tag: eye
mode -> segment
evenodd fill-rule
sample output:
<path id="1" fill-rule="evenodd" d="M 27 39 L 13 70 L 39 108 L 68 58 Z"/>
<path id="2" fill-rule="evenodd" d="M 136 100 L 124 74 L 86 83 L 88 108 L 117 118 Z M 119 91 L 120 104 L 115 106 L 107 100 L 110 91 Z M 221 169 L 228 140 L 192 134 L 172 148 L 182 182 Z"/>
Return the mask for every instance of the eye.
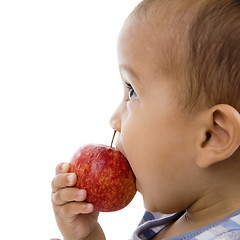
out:
<path id="1" fill-rule="evenodd" d="M 137 95 L 134 89 L 130 83 L 126 82 L 125 83 L 128 90 L 128 100 L 130 100 L 136 97 L 137 97 Z"/>

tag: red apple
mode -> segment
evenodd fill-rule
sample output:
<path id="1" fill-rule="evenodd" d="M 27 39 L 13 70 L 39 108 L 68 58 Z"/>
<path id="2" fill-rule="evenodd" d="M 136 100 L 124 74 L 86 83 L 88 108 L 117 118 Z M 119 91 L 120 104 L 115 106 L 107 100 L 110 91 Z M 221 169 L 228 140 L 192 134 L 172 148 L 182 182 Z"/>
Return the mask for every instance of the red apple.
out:
<path id="1" fill-rule="evenodd" d="M 77 174 L 77 180 L 76 187 L 87 190 L 87 195 L 86 202 L 93 203 L 95 211 L 107 212 L 120 210 L 129 204 L 133 198 L 136 192 L 136 186 L 135 177 L 129 164 L 129 163 L 122 153 L 118 151 L 114 148 L 103 145 L 96 145 L 90 144 L 82 147 L 76 152 L 70 162 L 70 172 Z"/>

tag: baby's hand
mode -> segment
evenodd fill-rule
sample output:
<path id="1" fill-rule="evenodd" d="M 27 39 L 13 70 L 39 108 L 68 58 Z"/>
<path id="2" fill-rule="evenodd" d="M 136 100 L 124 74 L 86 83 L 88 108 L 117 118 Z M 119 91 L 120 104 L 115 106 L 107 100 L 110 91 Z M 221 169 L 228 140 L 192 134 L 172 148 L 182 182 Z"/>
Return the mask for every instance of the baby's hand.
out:
<path id="1" fill-rule="evenodd" d="M 65 163 L 62 163 L 57 166 L 56 171 L 56 175 L 52 182 L 52 200 L 53 208 L 58 226 L 65 240 L 72 240 L 95 239 L 105 239 L 105 238 L 100 226 L 97 221 L 99 213 L 95 211 L 93 205 L 89 203 L 84 202 L 87 194 L 85 190 L 72 187 L 76 184 L 77 179 L 76 175 L 72 173 L 68 173 L 69 169 L 69 164 Z"/>

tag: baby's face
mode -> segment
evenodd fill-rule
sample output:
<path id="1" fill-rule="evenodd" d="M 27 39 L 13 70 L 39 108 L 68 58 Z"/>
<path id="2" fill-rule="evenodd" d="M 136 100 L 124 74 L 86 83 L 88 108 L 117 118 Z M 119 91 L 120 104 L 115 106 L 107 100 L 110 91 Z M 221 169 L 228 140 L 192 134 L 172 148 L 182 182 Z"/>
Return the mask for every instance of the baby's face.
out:
<path id="1" fill-rule="evenodd" d="M 163 74 L 157 58 L 160 53 L 156 47 L 156 41 L 160 41 L 154 38 L 154 33 L 151 28 L 151 23 L 143 22 L 139 23 L 133 16 L 124 25 L 119 37 L 118 50 L 119 66 L 124 86 L 124 97 L 121 103 L 111 119 L 111 124 L 119 133 L 117 147 L 128 159 L 136 176 L 137 188 L 143 195 L 145 206 L 149 211 L 160 211 L 164 212 L 184 209 L 189 204 L 188 200 L 195 197 L 195 193 L 196 189 L 193 189 L 193 181 L 197 176 L 195 173 L 196 168 L 193 160 L 196 158 L 196 149 L 195 145 L 197 140 L 196 132 L 194 131 L 197 117 L 196 115 L 187 114 L 181 111 L 176 102 L 177 97 L 174 90 L 174 83 Z M 173 209 L 174 206 L 180 209 Z M 163 40 L 161 44 L 165 44 Z"/>

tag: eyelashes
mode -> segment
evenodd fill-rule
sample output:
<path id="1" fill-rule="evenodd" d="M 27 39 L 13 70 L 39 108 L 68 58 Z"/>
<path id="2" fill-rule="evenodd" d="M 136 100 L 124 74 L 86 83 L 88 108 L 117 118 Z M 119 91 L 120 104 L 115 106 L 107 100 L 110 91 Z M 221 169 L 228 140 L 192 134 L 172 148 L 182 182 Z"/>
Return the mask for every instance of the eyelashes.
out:
<path id="1" fill-rule="evenodd" d="M 125 83 L 126 87 L 128 90 L 128 100 L 130 100 L 136 97 L 137 97 L 137 95 L 134 89 L 130 83 L 126 82 Z"/>
<path id="2" fill-rule="evenodd" d="M 126 87 L 130 90 L 134 89 L 133 88 L 131 84 L 127 82 L 125 82 Z"/>

